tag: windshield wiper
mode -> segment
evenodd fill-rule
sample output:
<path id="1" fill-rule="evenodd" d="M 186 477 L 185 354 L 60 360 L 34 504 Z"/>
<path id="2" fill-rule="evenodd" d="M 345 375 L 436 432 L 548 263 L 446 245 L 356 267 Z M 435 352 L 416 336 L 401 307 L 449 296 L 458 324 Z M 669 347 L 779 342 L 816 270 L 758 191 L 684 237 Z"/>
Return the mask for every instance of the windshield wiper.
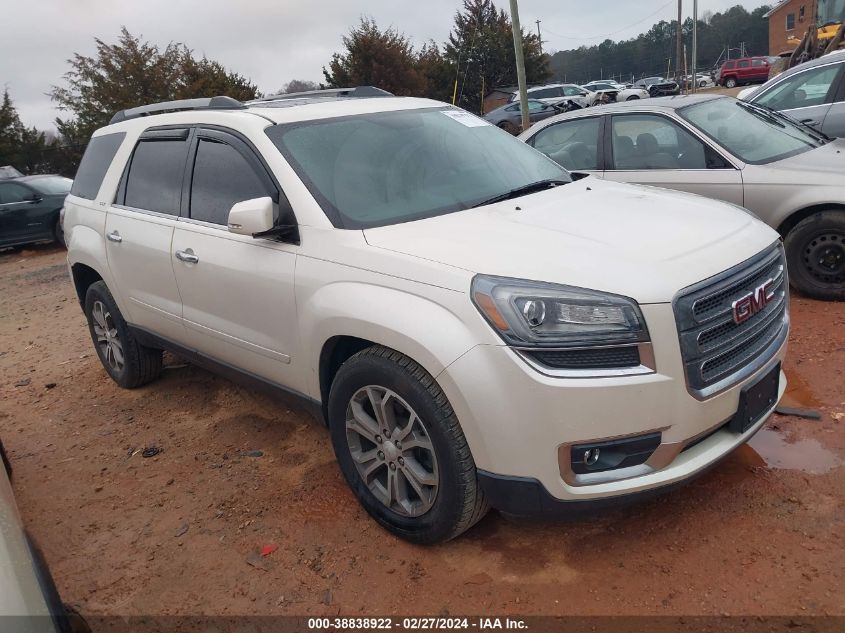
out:
<path id="1" fill-rule="evenodd" d="M 806 128 L 805 132 L 822 143 L 830 142 L 832 139 L 821 131 L 806 123 L 790 117 L 763 104 L 758 104 L 748 104 L 758 108 L 764 109 L 768 113 L 786 122 Z"/>
<path id="2" fill-rule="evenodd" d="M 562 185 L 569 184 L 570 181 L 555 179 L 546 179 L 524 185 L 498 195 L 494 196 L 472 206 L 471 208 L 475 208 L 518 197 Z"/>
<path id="3" fill-rule="evenodd" d="M 781 128 L 786 128 L 786 125 L 782 122 L 776 119 L 769 111 L 765 110 L 760 106 L 756 104 L 752 104 L 747 102 L 737 101 L 738 105 L 750 113 L 772 124 Z"/>

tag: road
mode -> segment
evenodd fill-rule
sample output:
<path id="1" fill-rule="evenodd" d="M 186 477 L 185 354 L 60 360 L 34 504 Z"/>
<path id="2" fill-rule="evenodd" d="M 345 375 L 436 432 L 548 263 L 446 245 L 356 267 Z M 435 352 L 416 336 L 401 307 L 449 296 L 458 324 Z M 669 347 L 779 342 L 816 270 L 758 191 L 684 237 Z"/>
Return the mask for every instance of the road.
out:
<path id="1" fill-rule="evenodd" d="M 821 420 L 774 416 L 760 434 L 703 477 L 652 502 L 560 524 L 513 522 L 493 513 L 459 539 L 436 547 L 411 546 L 382 531 L 358 506 L 336 467 L 326 430 L 304 412 L 169 357 L 161 380 L 133 392 L 120 389 L 105 376 L 94 351 L 59 248 L 37 247 L 0 254 L 0 432 L 15 468 L 14 486 L 24 522 L 43 549 L 64 599 L 86 615 L 181 614 L 585 614 L 843 614 L 845 492 L 845 303 L 824 303 L 793 296 L 791 347 L 787 364 L 790 404 L 820 410 Z M 264 558 L 256 553 L 267 544 L 278 548 Z M 161 452 L 145 459 L 142 451 L 155 447 Z"/>

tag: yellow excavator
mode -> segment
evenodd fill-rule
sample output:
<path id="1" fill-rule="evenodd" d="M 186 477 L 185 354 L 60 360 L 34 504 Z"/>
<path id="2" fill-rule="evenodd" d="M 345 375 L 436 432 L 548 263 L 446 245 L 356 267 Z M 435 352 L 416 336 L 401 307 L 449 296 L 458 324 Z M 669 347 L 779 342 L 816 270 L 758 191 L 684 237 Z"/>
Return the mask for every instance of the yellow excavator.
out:
<path id="1" fill-rule="evenodd" d="M 800 41 L 794 37 L 787 40 L 788 44 L 795 47 L 789 61 L 788 68 L 808 60 L 812 59 L 841 48 L 845 47 L 845 0 L 817 0 L 816 28 L 810 27 Z"/>

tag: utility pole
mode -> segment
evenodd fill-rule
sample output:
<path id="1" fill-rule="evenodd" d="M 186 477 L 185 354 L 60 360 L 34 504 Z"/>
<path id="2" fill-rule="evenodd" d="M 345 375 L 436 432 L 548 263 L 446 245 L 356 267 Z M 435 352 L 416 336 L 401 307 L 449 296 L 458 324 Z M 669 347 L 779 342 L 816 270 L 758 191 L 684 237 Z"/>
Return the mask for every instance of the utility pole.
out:
<path id="1" fill-rule="evenodd" d="M 542 55 L 543 52 L 543 42 L 542 42 L 540 26 L 541 21 L 538 18 L 535 22 L 537 26 L 537 30 L 538 40 L 540 47 L 540 51 Z"/>
<path id="2" fill-rule="evenodd" d="M 697 10 L 698 0 L 693 0 L 693 26 L 692 35 L 691 62 L 692 92 L 697 92 L 698 88 L 697 57 Z"/>
<path id="3" fill-rule="evenodd" d="M 676 72 L 679 76 L 679 85 L 681 79 L 680 75 L 683 61 L 682 58 L 682 0 L 678 0 L 678 14 L 676 38 Z"/>
<path id="4" fill-rule="evenodd" d="M 529 118 L 528 103 L 526 80 L 523 49 L 522 36 L 518 12 L 517 0 L 510 0 L 510 6 L 515 56 L 517 74 L 520 100 L 520 107 L 523 131 L 528 129 L 530 120 Z"/>

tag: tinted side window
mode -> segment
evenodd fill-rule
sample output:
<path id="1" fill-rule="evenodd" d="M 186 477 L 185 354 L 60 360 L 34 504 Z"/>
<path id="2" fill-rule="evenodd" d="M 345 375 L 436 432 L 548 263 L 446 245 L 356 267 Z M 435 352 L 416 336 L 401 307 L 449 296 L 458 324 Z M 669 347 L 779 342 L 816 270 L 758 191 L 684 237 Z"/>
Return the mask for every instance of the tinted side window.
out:
<path id="1" fill-rule="evenodd" d="M 228 212 L 235 203 L 270 195 L 266 187 L 253 168 L 240 152 L 228 144 L 201 138 L 198 144 L 191 187 L 190 208 L 190 218 L 227 226 Z"/>
<path id="2" fill-rule="evenodd" d="M 0 204 L 7 204 L 21 202 L 30 198 L 34 194 L 31 190 L 24 186 L 14 183 L 8 183 L 4 184 L 0 184 Z"/>
<path id="3" fill-rule="evenodd" d="M 750 66 L 750 61 L 748 60 L 742 60 L 738 62 L 738 68 L 746 68 Z"/>
<path id="4" fill-rule="evenodd" d="M 70 193 L 76 196 L 91 200 L 95 199 L 107 171 L 117 151 L 125 137 L 125 133 L 120 132 L 93 137 L 86 148 L 75 177 Z"/>
<path id="5" fill-rule="evenodd" d="M 599 120 L 596 116 L 552 125 L 545 128 L 538 133 L 532 141 L 534 147 L 568 170 L 594 170 L 598 168 L 598 140 Z"/>
<path id="6" fill-rule="evenodd" d="M 169 139 L 165 140 L 141 140 L 136 147 L 130 165 L 126 186 L 125 205 L 130 207 L 174 215 L 179 215 L 183 174 L 187 155 L 188 141 Z"/>

